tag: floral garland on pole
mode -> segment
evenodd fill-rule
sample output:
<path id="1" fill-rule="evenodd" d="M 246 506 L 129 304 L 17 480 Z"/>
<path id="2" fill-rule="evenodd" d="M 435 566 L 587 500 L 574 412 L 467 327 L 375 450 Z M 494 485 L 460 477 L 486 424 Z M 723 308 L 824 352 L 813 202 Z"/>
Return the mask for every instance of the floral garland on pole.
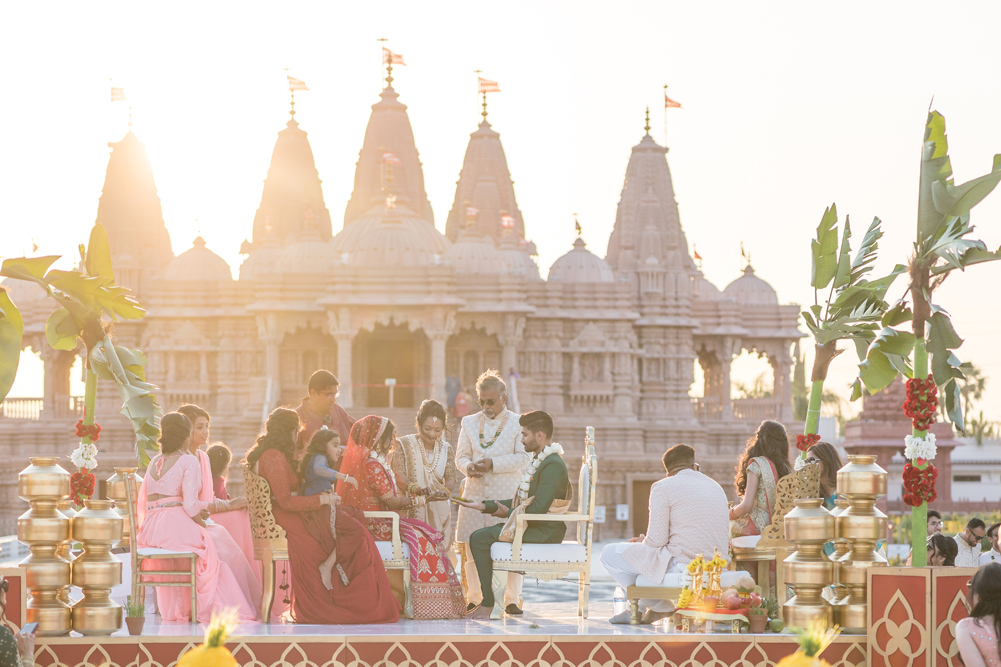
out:
<path id="1" fill-rule="evenodd" d="M 938 406 L 938 391 L 932 376 L 928 375 L 927 379 L 915 378 L 908 379 L 906 383 L 907 398 L 902 406 L 905 414 L 912 421 L 913 433 L 905 437 L 905 449 L 904 456 L 908 459 L 903 472 L 904 492 L 903 501 L 911 507 L 919 507 L 936 499 L 937 493 L 935 486 L 938 472 L 936 467 L 929 462 L 937 455 L 936 437 L 928 431 L 934 422 Z"/>

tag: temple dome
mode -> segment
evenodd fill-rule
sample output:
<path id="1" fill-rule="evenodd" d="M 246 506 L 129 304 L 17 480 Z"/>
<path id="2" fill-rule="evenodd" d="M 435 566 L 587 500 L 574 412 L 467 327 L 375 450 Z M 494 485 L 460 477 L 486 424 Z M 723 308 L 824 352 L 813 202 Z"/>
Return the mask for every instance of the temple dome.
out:
<path id="1" fill-rule="evenodd" d="M 744 270 L 744 275 L 728 285 L 723 292 L 723 297 L 735 300 L 742 304 L 759 305 L 778 305 L 777 293 L 766 281 L 754 275 L 754 271 L 749 263 Z"/>
<path id="2" fill-rule="evenodd" d="M 224 282 L 233 280 L 229 265 L 218 255 L 207 248 L 204 239 L 200 236 L 193 241 L 193 247 L 179 255 L 168 264 L 165 273 L 165 279 L 172 281 L 199 282 Z"/>
<path id="3" fill-rule="evenodd" d="M 272 235 L 266 235 L 260 242 L 253 244 L 258 247 L 253 249 L 241 265 L 239 275 L 240 280 L 260 280 L 272 275 L 277 271 L 277 266 L 284 252 Z"/>
<path id="4" fill-rule="evenodd" d="M 614 275 L 611 269 L 605 261 L 586 249 L 584 241 L 579 236 L 574 242 L 574 249 L 556 260 L 550 269 L 548 277 L 549 281 L 559 281 L 567 283 L 591 283 L 614 282 Z"/>
<path id="5" fill-rule="evenodd" d="M 323 240 L 317 228 L 310 228 L 300 236 L 298 240 L 282 249 L 276 263 L 276 270 L 280 274 L 329 275 L 334 264 L 338 263 L 338 255 L 334 249 L 332 240 Z"/>
<path id="6" fill-rule="evenodd" d="M 713 284 L 701 275 L 697 275 L 693 277 L 693 299 L 696 301 L 719 301 L 722 297 L 720 290 Z"/>
<path id="7" fill-rule="evenodd" d="M 333 240 L 333 252 L 347 264 L 358 266 L 381 267 L 406 267 L 434 265 L 439 263 L 452 243 L 431 224 L 403 205 L 391 209 L 381 205 L 369 210 L 366 214 L 347 225 Z"/>
<path id="8" fill-rule="evenodd" d="M 493 240 L 487 236 L 477 236 L 471 232 L 466 232 L 444 252 L 443 260 L 454 267 L 458 274 L 473 275 L 494 275 L 503 273 L 507 271 L 507 265 L 502 255 L 494 246 Z"/>

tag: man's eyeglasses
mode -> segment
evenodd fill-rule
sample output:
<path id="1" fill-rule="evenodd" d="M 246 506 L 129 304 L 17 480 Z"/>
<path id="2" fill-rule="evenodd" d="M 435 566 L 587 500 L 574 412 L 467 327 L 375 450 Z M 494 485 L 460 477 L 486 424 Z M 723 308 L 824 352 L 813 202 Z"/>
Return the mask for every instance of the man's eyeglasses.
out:
<path id="1" fill-rule="evenodd" d="M 492 407 L 496 404 L 498 399 L 487 399 L 483 400 L 478 400 L 477 402 L 479 406 L 484 407 Z"/>

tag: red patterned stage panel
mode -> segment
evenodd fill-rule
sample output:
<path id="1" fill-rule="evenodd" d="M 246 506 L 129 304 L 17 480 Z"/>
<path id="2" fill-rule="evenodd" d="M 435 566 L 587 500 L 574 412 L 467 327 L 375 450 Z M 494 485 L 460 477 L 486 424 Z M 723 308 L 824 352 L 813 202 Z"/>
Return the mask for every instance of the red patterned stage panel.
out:
<path id="1" fill-rule="evenodd" d="M 960 667 L 961 663 L 955 641 L 955 626 L 958 621 L 968 616 L 967 602 L 968 584 L 977 568 L 936 568 L 932 570 L 932 607 L 934 619 L 934 644 L 935 650 L 934 663 L 935 667 Z"/>
<path id="2" fill-rule="evenodd" d="M 429 634 L 386 637 L 300 636 L 289 634 L 237 638 L 228 645 L 238 663 L 245 667 L 662 667 L 773 667 L 778 660 L 794 651 L 797 645 L 791 635 L 675 635 L 652 629 L 640 635 L 557 635 L 497 634 L 450 636 Z M 173 667 L 182 653 L 199 643 L 201 639 L 160 637 L 91 639 L 68 637 L 47 640 L 36 649 L 37 667 Z M 822 655 L 834 667 L 864 667 L 866 650 L 864 637 L 841 636 Z"/>
<path id="3" fill-rule="evenodd" d="M 958 667 L 959 663 L 954 642 L 954 623 L 968 614 L 963 603 L 966 593 L 966 584 L 975 572 L 976 568 L 911 568 L 874 568 L 869 570 L 868 651 L 869 664 L 875 667 Z"/>

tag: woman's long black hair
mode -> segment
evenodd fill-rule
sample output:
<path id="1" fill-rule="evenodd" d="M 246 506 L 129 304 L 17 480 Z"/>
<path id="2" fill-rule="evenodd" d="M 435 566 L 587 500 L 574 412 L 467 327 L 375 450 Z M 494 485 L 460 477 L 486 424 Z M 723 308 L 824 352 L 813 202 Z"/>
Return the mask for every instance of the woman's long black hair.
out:
<path id="1" fill-rule="evenodd" d="M 746 488 L 747 467 L 752 458 L 765 456 L 775 465 L 777 476 L 776 482 L 792 472 L 789 463 L 789 443 L 786 430 L 782 424 L 768 420 L 762 422 L 758 428 L 756 434 L 748 441 L 747 446 L 739 461 L 735 482 L 738 495 L 743 495 Z"/>
<path id="2" fill-rule="evenodd" d="M 245 462 L 252 467 L 256 464 L 263 454 L 270 449 L 276 449 L 281 452 L 294 470 L 297 468 L 294 458 L 295 443 L 300 427 L 299 416 L 295 411 L 287 408 L 276 408 L 268 417 L 265 427 L 265 432 L 257 437 L 255 443 L 247 453 Z"/>

